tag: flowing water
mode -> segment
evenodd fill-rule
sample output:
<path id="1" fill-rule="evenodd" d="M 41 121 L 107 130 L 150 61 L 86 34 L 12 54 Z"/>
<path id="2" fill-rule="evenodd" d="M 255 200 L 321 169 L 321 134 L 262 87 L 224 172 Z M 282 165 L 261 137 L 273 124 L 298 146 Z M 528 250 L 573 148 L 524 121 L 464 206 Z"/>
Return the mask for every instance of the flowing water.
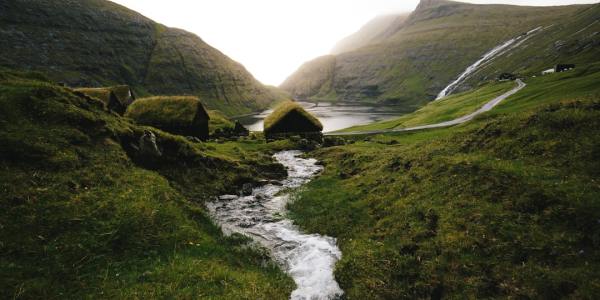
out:
<path id="1" fill-rule="evenodd" d="M 305 109 L 313 114 L 320 120 L 324 127 L 323 132 L 330 132 L 358 125 L 362 125 L 385 120 L 395 118 L 411 111 L 404 108 L 389 106 L 373 106 L 342 103 L 333 104 L 329 103 L 319 103 L 299 102 Z M 263 119 L 270 114 L 273 110 L 268 110 L 261 113 L 238 118 L 239 121 L 251 131 L 263 131 Z"/>
<path id="2" fill-rule="evenodd" d="M 481 66 L 491 61 L 497 57 L 502 55 L 509 51 L 518 47 L 530 38 L 536 33 L 542 29 L 542 27 L 537 27 L 515 38 L 509 40 L 495 47 L 488 52 L 483 55 L 480 59 L 468 67 L 464 72 L 460 74 L 458 78 L 452 82 L 441 91 L 435 100 L 439 100 L 449 95 L 463 82 L 471 75 L 477 71 Z"/>
<path id="3" fill-rule="evenodd" d="M 221 227 L 225 234 L 236 233 L 244 234 L 268 249 L 272 256 L 295 281 L 297 288 L 291 295 L 291 299 L 333 299 L 343 294 L 333 275 L 335 263 L 341 258 L 341 253 L 337 246 L 335 238 L 314 234 L 305 234 L 288 219 L 284 218 L 286 211 L 286 204 L 290 198 L 289 190 L 298 188 L 307 183 L 322 170 L 322 166 L 317 165 L 315 159 L 300 159 L 301 151 L 283 151 L 274 155 L 277 161 L 285 166 L 288 170 L 288 177 L 282 181 L 253 189 L 251 196 L 222 195 L 218 200 L 207 205 L 210 212 L 213 217 Z"/>

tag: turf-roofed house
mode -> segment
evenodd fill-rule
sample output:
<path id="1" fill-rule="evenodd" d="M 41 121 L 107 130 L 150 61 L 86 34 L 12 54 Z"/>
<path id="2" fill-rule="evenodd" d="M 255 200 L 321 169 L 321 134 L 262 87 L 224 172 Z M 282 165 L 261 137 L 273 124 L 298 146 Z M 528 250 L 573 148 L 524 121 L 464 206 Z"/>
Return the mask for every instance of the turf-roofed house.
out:
<path id="1" fill-rule="evenodd" d="M 210 117 L 201 102 L 197 97 L 189 96 L 158 96 L 139 99 L 129 106 L 125 115 L 135 120 L 138 124 L 152 126 L 173 134 L 196 137 L 202 140 L 208 139 L 209 134 L 209 130 L 208 126 Z"/>
<path id="2" fill-rule="evenodd" d="M 264 134 L 267 139 L 275 139 L 298 135 L 305 138 L 316 139 L 322 139 L 322 134 L 323 126 L 317 118 L 302 108 L 298 103 L 292 101 L 288 101 L 279 105 L 264 121 Z"/>
<path id="3" fill-rule="evenodd" d="M 91 97 L 96 98 L 104 102 L 107 108 L 121 115 L 123 115 L 126 111 L 128 106 L 132 104 L 136 99 L 135 95 L 128 85 L 120 85 L 116 86 L 97 88 L 79 88 L 74 91 L 79 92 Z"/>

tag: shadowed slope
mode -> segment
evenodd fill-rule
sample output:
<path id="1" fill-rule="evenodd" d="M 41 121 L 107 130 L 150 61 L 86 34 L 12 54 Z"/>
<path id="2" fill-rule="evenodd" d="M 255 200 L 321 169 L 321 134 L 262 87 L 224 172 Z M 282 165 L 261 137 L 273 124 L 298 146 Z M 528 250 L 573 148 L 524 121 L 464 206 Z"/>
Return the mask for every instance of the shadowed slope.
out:
<path id="1" fill-rule="evenodd" d="M 201 96 L 209 107 L 221 110 L 231 115 L 245 113 L 265 108 L 279 97 L 257 81 L 241 66 L 191 33 L 181 30 L 166 27 L 122 6 L 103 0 L 68 1 L 64 0 L 38 0 L 34 1 L 17 0 L 0 2 L 0 40 L 0 65 L 13 69 L 42 71 L 55 81 L 61 81 L 76 87 L 94 87 L 122 84 L 130 84 L 140 95 L 157 94 L 188 94 Z"/>

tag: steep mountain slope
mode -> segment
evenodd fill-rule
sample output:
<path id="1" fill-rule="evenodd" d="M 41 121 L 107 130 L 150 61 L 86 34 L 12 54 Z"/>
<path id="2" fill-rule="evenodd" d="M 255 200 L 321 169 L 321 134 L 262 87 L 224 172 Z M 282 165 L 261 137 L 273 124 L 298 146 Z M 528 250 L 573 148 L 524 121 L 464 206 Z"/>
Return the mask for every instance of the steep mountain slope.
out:
<path id="1" fill-rule="evenodd" d="M 499 55 L 488 63 L 482 65 L 478 70 L 468 77 L 458 86 L 459 90 L 468 89 L 483 81 L 498 77 L 503 72 L 508 72 L 526 76 L 540 75 L 539 71 L 551 68 L 557 64 L 574 64 L 578 67 L 585 67 L 591 63 L 600 61 L 600 5 L 596 4 L 579 10 L 575 16 L 561 20 L 548 26 L 542 28 L 529 38 L 523 40 Z"/>
<path id="2" fill-rule="evenodd" d="M 178 29 L 168 28 L 124 7 L 105 0 L 37 0 L 33 1 L 16 0 L 0 2 L 0 66 L 21 70 L 45 72 L 52 80 L 64 82 L 72 86 L 97 86 L 109 84 L 129 84 L 140 94 L 188 94 L 199 95 L 209 107 L 219 109 L 231 114 L 243 113 L 264 108 L 278 97 L 256 80 L 239 64 L 204 42 L 194 34 Z"/>
<path id="3" fill-rule="evenodd" d="M 289 78 L 279 87 L 290 93 L 293 97 L 303 99 L 324 99 L 333 100 L 337 99 L 336 93 L 336 89 L 333 85 L 335 80 L 336 68 L 336 56 L 332 55 L 327 55 L 315 59 L 304 64 Z"/>
<path id="4" fill-rule="evenodd" d="M 566 29 L 574 19 L 588 19 L 592 17 L 583 13 L 599 6 L 528 7 L 501 5 L 478 5 L 439 0 L 423 0 L 416 9 L 401 26 L 390 28 L 384 41 L 331 57 L 312 61 L 301 67 L 299 72 L 291 75 L 281 86 L 295 97 L 316 100 L 334 101 L 338 100 L 351 101 L 364 101 L 380 103 L 402 105 L 408 108 L 415 109 L 435 98 L 438 93 L 470 65 L 491 49 L 504 42 L 540 26 L 546 27 L 556 23 L 558 28 Z M 598 54 L 598 46 L 590 50 Z M 582 56 L 584 60 L 590 59 L 590 55 Z M 322 70 L 331 70 L 327 74 L 323 74 Z M 306 79 L 307 74 L 314 79 Z M 578 51 L 571 55 L 579 55 Z M 323 66 L 323 60 L 328 64 Z M 305 84 L 308 80 L 312 84 Z"/>
<path id="5" fill-rule="evenodd" d="M 331 54 L 338 54 L 355 50 L 381 41 L 387 38 L 394 28 L 397 28 L 405 22 L 409 15 L 406 13 L 404 14 L 398 14 L 378 16 L 363 26 L 360 30 L 338 42 L 331 51 Z"/>

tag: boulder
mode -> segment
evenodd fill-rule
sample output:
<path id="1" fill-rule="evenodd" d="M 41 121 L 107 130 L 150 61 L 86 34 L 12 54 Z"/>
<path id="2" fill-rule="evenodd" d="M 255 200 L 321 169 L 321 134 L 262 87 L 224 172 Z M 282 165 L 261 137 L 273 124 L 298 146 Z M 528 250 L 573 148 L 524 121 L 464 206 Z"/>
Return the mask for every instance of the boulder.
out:
<path id="1" fill-rule="evenodd" d="M 145 157 L 158 157 L 162 156 L 162 154 L 158 147 L 156 143 L 156 137 L 154 133 L 148 130 L 145 130 L 143 135 L 139 138 L 139 150 L 141 155 Z"/>

